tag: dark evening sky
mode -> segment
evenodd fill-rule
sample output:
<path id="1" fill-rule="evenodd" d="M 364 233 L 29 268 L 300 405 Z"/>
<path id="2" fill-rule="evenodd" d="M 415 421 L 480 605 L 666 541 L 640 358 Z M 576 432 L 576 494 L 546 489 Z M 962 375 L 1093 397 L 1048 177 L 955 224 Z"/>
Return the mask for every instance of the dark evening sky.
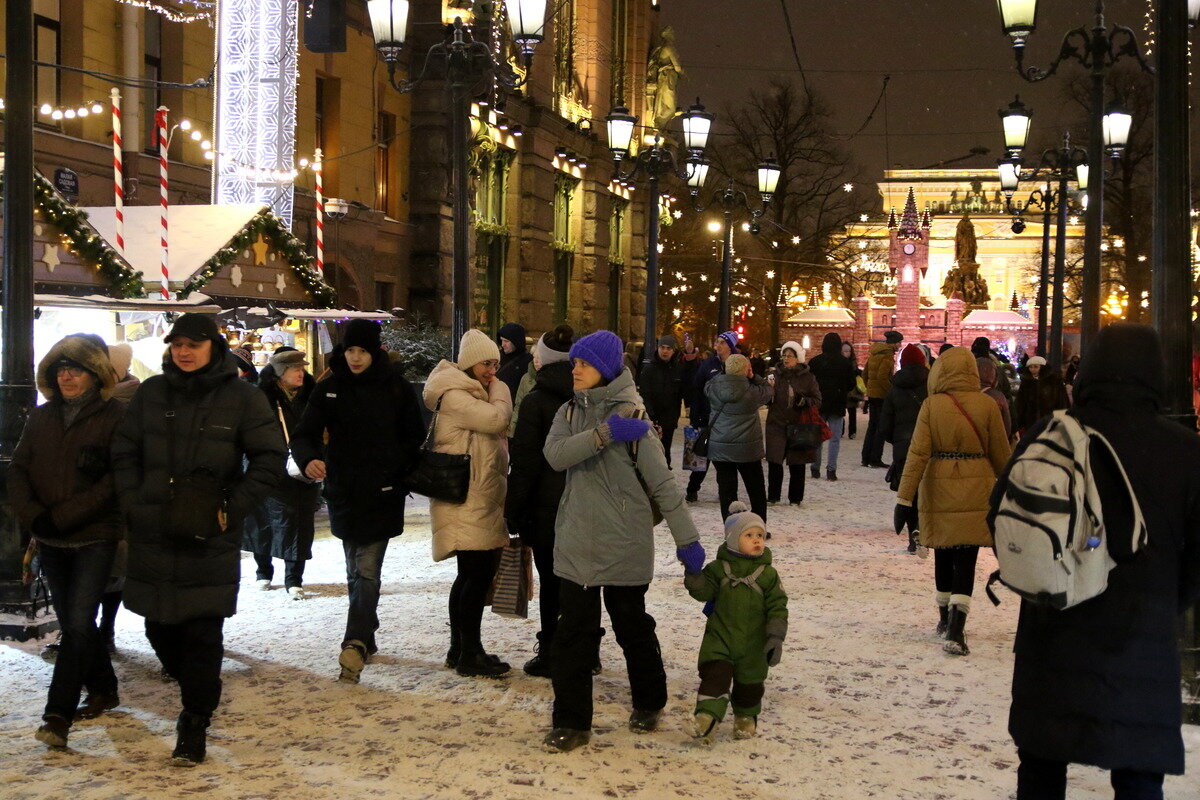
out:
<path id="1" fill-rule="evenodd" d="M 1014 70 L 1010 41 L 1001 31 L 995 0 L 787 0 L 798 52 L 809 83 L 817 88 L 833 111 L 837 132 L 848 134 L 859 129 L 879 95 L 884 74 L 892 74 L 887 93 L 886 134 L 883 104 L 865 130 L 846 145 L 864 168 L 867 179 L 876 181 L 885 165 L 922 167 L 967 154 L 974 145 L 992 149 L 985 163 L 993 163 L 1002 145 L 997 109 L 1009 103 L 1017 91 L 1035 113 L 1031 143 L 1043 148 L 1056 140 L 1067 123 L 1079 120 L 1080 110 L 1064 101 L 1065 83 L 1085 70 L 1074 62 L 1040 85 L 1028 85 Z M 685 72 L 677 96 L 684 107 L 698 95 L 709 108 L 723 115 L 728 104 L 740 104 L 750 87 L 765 87 L 772 77 L 799 78 L 779 0 L 660 0 L 663 25 L 673 25 Z M 1039 5 L 1038 27 L 1027 49 L 1027 62 L 1045 67 L 1057 53 L 1063 35 L 1072 28 L 1092 25 L 1094 4 L 1089 0 L 1043 0 Z M 1142 43 L 1147 0 L 1114 0 L 1107 4 L 1107 23 L 1134 27 Z M 983 167 L 984 158 L 965 163 Z"/>

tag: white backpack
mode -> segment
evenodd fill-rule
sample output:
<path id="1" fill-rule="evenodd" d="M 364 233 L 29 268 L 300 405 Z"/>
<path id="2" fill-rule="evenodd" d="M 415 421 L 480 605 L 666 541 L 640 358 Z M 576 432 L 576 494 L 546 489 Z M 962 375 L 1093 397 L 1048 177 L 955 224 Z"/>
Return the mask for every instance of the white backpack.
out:
<path id="1" fill-rule="evenodd" d="M 1000 604 L 990 586 L 998 580 L 1028 601 L 1058 609 L 1069 608 L 1101 594 L 1107 588 L 1109 571 L 1116 565 L 1107 548 L 1110 536 L 1131 536 L 1132 553 L 1146 545 L 1147 532 L 1141 510 L 1125 472 L 1110 443 L 1102 434 L 1085 426 L 1065 411 L 1055 411 L 1047 426 L 1011 465 L 1006 490 L 998 505 L 993 524 L 996 556 L 1000 567 L 988 580 L 987 593 L 994 604 Z M 1132 531 L 1109 531 L 1104 524 L 1100 497 L 1089 462 L 1089 449 L 1094 446 L 1107 448 L 1127 490 L 1133 513 Z"/>

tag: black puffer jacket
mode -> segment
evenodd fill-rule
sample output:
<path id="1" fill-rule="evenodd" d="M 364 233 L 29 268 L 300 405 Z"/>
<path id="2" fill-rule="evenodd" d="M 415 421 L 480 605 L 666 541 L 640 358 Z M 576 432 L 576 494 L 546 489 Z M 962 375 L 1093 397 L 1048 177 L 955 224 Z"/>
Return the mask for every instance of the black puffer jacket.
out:
<path id="1" fill-rule="evenodd" d="M 510 322 L 500 328 L 497 335 L 497 345 L 501 345 L 498 339 L 503 338 L 513 343 L 514 349 L 512 353 L 505 353 L 501 347 L 500 365 L 495 375 L 510 388 L 510 397 L 516 398 L 520 383 L 531 365 L 533 357 L 526 347 L 526 329 L 518 323 Z"/>
<path id="2" fill-rule="evenodd" d="M 318 505 L 320 485 L 288 477 L 286 469 L 281 470 L 278 482 L 268 495 L 261 500 L 244 522 L 243 537 L 243 549 L 249 552 L 293 561 L 310 559 L 312 543 L 315 533 L 314 516 Z M 303 385 L 291 400 L 279 386 L 278 375 L 269 363 L 259 374 L 260 387 L 267 399 L 277 426 L 281 411 L 287 428 L 285 439 L 289 439 L 298 428 L 305 408 L 316 385 L 315 379 L 306 372 Z"/>
<path id="3" fill-rule="evenodd" d="M 217 341 L 211 364 L 195 372 L 184 373 L 166 355 L 162 374 L 146 379 L 130 403 L 112 445 L 113 468 L 118 494 L 129 525 L 128 568 L 123 600 L 129 609 L 155 622 L 174 623 L 205 617 L 228 617 L 236 613 L 242 522 L 256 503 L 269 492 L 282 472 L 285 448 L 279 428 L 262 392 L 239 378 L 236 362 L 223 341 Z M 171 494 L 170 477 L 186 475 L 201 467 L 211 471 L 226 489 L 227 528 L 201 544 L 180 544 L 164 536 L 162 521 Z"/>
<path id="4" fill-rule="evenodd" d="M 840 417 L 846 414 L 847 407 L 847 394 L 856 387 L 857 370 L 852 362 L 841 353 L 842 341 L 837 333 L 829 333 L 824 337 L 821 353 L 811 359 L 808 366 L 818 383 L 822 400 L 820 411 L 823 417 Z"/>
<path id="5" fill-rule="evenodd" d="M 377 352 L 370 367 L 358 376 L 351 372 L 340 344 L 330 357 L 331 374 L 316 384 L 297 430 L 292 433 L 292 455 L 302 470 L 314 459 L 325 461 L 327 473 L 323 491 L 328 502 L 332 533 L 340 539 L 365 544 L 388 539 L 403 533 L 405 500 L 404 477 L 414 465 L 426 431 L 413 387 L 402 375 L 398 366 L 391 365 L 385 352 Z M 323 444 L 324 432 L 328 431 L 328 443 Z"/>
<path id="6" fill-rule="evenodd" d="M 558 409 L 573 397 L 572 363 L 560 362 L 544 366 L 537 374 L 535 386 L 523 399 L 515 433 L 510 442 L 510 469 L 505 507 L 505 517 L 511 531 L 516 532 L 527 546 L 548 547 L 553 545 L 556 519 L 559 503 L 565 487 L 565 473 L 553 470 L 546 460 L 542 450 Z"/>
<path id="7" fill-rule="evenodd" d="M 668 361 L 663 361 L 656 351 L 649 363 L 642 368 L 637 378 L 638 389 L 645 403 L 647 415 L 655 423 L 664 428 L 675 428 L 678 424 L 686 381 L 691 377 L 695 368 L 689 369 L 682 359 L 681 355 L 677 350 Z"/>
<path id="8" fill-rule="evenodd" d="M 1102 329 L 1079 372 L 1073 415 L 1108 438 L 1129 478 L 1147 524 L 1148 546 L 1126 563 L 1119 563 L 1110 573 L 1106 592 L 1069 610 L 1057 611 L 1022 602 L 1016 637 L 1009 730 L 1016 746 L 1044 759 L 1160 773 L 1183 774 L 1184 748 L 1181 733 L 1181 674 L 1176 625 L 1180 614 L 1200 597 L 1200 437 L 1158 413 L 1164 383 L 1157 338 L 1148 327 L 1118 323 Z M 1109 501 L 1124 491 L 1106 491 L 1105 472 L 1097 471 L 1106 522 L 1112 523 Z M 992 496 L 993 511 L 1008 482 L 1006 469 Z M 1016 456 L 1033 440 L 1044 423 L 1035 425 L 1017 448 Z"/>
<path id="9" fill-rule="evenodd" d="M 929 369 L 922 364 L 909 364 L 902 367 L 892 378 L 892 387 L 884 400 L 879 424 L 881 433 L 886 441 L 893 444 L 894 468 L 893 490 L 897 489 L 921 407 L 928 394 Z"/>

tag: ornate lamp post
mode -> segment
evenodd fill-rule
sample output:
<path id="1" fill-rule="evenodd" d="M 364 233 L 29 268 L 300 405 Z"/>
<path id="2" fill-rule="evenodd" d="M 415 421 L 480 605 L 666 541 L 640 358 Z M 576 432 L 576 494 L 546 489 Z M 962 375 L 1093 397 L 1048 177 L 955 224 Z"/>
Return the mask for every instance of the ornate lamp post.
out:
<path id="1" fill-rule="evenodd" d="M 469 115 L 471 98 L 489 78 L 506 88 L 513 89 L 525 84 L 536 45 L 544 38 L 546 0 L 503 0 L 514 40 L 520 49 L 527 76 L 519 76 L 505 63 L 496 61 L 487 43 L 474 40 L 470 29 L 458 17 L 448 29 L 445 39 L 428 50 L 420 73 L 412 80 L 399 80 L 396 74 L 405 40 L 410 0 L 368 0 L 367 4 L 378 52 L 387 67 L 389 82 L 399 93 L 409 93 L 422 84 L 430 72 L 443 76 L 449 91 L 451 112 L 451 158 L 453 169 L 453 268 L 452 291 L 452 347 L 455 355 L 462 336 L 468 328 L 470 296 L 468 174 Z M 486 19 L 478 27 L 487 29 Z"/>
<path id="2" fill-rule="evenodd" d="M 609 148 L 614 159 L 614 180 L 632 181 L 643 171 L 648 177 L 649 196 L 647 202 L 648 226 L 646 265 L 647 271 L 643 363 L 649 363 L 655 352 L 653 344 L 657 337 L 656 305 L 659 282 L 658 246 L 659 242 L 660 182 L 663 177 L 673 175 L 687 182 L 700 170 L 707 171 L 708 165 L 703 158 L 713 118 L 698 101 L 682 115 L 685 159 L 681 164 L 676 155 L 666 144 L 660 134 L 656 134 L 651 145 L 631 155 L 633 136 L 638 119 L 623 107 L 614 108 L 606 118 Z M 627 171 L 622 171 L 622 162 L 632 158 L 632 164 Z"/>
<path id="3" fill-rule="evenodd" d="M 1133 57 L 1146 72 L 1153 71 L 1141 54 L 1134 31 L 1126 26 L 1106 26 L 1103 0 L 1096 0 L 1094 28 L 1081 27 L 1066 33 L 1057 56 L 1047 69 L 1024 65 L 1026 42 L 1036 28 L 1037 0 L 998 0 L 1003 32 L 1012 38 L 1016 69 L 1023 79 L 1032 83 L 1050 78 L 1066 60 L 1074 60 L 1091 72 L 1090 129 L 1086 161 L 1097 168 L 1097 179 L 1088 188 L 1083 281 L 1081 301 L 1081 350 L 1085 351 L 1098 330 L 1101 301 L 1101 254 L 1103 215 L 1103 184 L 1101 168 L 1105 149 L 1105 79 L 1110 69 L 1123 58 Z M 1109 149 L 1114 158 L 1120 154 L 1115 138 Z"/>
<path id="4" fill-rule="evenodd" d="M 716 191 L 707 203 L 700 204 L 698 197 L 707 176 L 709 164 L 705 159 L 696 164 L 688 181 L 694 209 L 699 213 L 719 203 L 723 211 L 723 249 L 718 318 L 718 331 L 730 330 L 731 320 L 732 245 L 733 219 L 735 211 L 742 210 L 748 213 L 752 224 L 764 214 L 775 193 L 781 173 L 781 168 L 774 158 L 769 157 L 757 166 L 758 183 L 761 205 L 757 208 L 752 208 L 745 192 L 736 188 L 732 178 L 723 190 Z"/>

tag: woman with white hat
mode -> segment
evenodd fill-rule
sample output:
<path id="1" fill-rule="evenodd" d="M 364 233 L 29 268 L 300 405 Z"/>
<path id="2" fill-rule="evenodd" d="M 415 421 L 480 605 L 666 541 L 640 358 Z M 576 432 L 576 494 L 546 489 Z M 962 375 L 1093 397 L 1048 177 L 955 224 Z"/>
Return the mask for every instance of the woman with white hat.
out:
<path id="1" fill-rule="evenodd" d="M 466 501 L 459 505 L 431 499 L 434 561 L 456 557 L 458 572 L 449 596 L 451 643 L 445 664 L 464 676 L 500 677 L 509 671 L 511 666 L 485 651 L 481 639 L 481 621 L 487 593 L 495 574 L 497 550 L 508 544 L 504 513 L 508 466 L 507 432 L 513 409 L 509 387 L 496 376 L 501 356 L 495 341 L 479 330 L 468 330 L 461 340 L 457 362 L 442 360 L 428 377 L 423 396 L 428 408 L 437 412 L 433 422 L 433 450 L 445 453 L 469 453 L 471 457 L 471 478 Z"/>

